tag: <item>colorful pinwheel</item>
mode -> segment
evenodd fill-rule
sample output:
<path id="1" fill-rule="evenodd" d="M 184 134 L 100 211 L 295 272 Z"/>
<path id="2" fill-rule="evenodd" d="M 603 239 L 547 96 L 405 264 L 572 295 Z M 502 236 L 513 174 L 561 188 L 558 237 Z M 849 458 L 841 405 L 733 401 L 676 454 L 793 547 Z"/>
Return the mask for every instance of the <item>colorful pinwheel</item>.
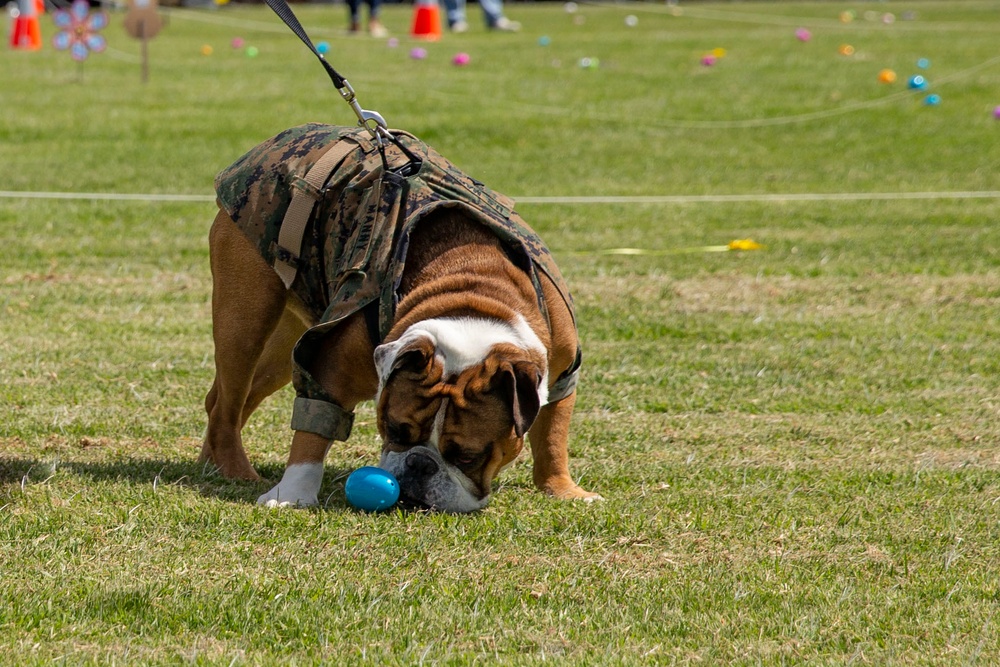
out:
<path id="1" fill-rule="evenodd" d="M 108 26 L 109 18 L 108 13 L 101 11 L 91 13 L 88 0 L 74 0 L 70 8 L 57 10 L 53 15 L 53 21 L 60 30 L 53 38 L 53 45 L 58 50 L 69 50 L 73 59 L 79 62 L 84 61 L 91 52 L 98 53 L 103 52 L 107 47 L 107 40 L 96 32 Z"/>

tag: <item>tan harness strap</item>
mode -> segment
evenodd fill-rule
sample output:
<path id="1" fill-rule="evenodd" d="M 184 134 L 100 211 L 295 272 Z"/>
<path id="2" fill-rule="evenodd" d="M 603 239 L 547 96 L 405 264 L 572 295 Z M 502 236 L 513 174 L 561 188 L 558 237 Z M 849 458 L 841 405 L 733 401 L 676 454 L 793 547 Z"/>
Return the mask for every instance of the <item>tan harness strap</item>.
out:
<path id="1" fill-rule="evenodd" d="M 291 287 L 297 274 L 304 233 L 316 202 L 322 193 L 322 189 L 332 173 L 343 161 L 349 153 L 359 148 L 359 144 L 348 140 L 341 140 L 333 145 L 307 172 L 304 184 L 294 188 L 291 202 L 284 215 L 279 233 L 277 250 L 273 267 L 287 288 Z"/>

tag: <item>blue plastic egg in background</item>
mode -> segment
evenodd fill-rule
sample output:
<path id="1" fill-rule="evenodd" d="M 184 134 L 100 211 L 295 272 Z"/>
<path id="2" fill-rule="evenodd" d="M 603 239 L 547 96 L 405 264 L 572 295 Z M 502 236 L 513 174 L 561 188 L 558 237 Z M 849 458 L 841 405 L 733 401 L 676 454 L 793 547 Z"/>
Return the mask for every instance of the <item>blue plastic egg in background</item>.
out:
<path id="1" fill-rule="evenodd" d="M 349 475 L 345 485 L 345 493 L 348 501 L 352 506 L 365 511 L 373 512 L 387 509 L 396 504 L 400 494 L 399 484 L 393 475 L 387 471 L 373 466 L 366 466 L 356 470 Z"/>

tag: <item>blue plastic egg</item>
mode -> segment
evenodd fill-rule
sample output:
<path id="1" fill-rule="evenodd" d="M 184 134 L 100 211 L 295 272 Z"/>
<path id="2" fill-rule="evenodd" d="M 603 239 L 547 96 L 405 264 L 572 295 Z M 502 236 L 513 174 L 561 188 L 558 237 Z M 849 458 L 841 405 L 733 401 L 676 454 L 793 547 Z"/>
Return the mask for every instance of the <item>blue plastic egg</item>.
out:
<path id="1" fill-rule="evenodd" d="M 330 46 L 327 42 L 321 41 L 316 44 L 317 51 L 321 54 L 325 54 L 329 52 Z"/>
<path id="2" fill-rule="evenodd" d="M 941 102 L 941 97 L 936 94 L 931 94 L 926 97 L 924 101 L 926 105 L 931 106 L 938 106 Z"/>
<path id="3" fill-rule="evenodd" d="M 380 468 L 372 466 L 365 466 L 354 471 L 347 479 L 345 486 L 345 493 L 348 501 L 352 506 L 365 511 L 374 512 L 391 508 L 397 501 L 400 494 L 400 488 L 398 482 L 392 474 Z"/>
<path id="4" fill-rule="evenodd" d="M 908 82 L 909 88 L 917 90 L 923 89 L 927 87 L 927 82 L 924 76 L 919 75 L 915 75 L 910 78 Z"/>

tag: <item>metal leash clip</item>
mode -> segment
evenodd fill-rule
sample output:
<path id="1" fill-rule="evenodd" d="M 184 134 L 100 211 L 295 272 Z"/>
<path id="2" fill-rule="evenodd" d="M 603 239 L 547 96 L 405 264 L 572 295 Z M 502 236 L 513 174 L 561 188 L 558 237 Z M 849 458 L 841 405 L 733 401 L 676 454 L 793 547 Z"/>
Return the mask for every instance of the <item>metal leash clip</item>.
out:
<path id="1" fill-rule="evenodd" d="M 337 89 L 342 97 L 351 107 L 359 121 L 358 125 L 365 128 L 377 143 L 384 169 L 390 171 L 386 154 L 387 142 L 392 143 L 408 158 L 407 162 L 391 170 L 394 173 L 404 176 L 408 176 L 418 172 L 423 160 L 415 155 L 389 132 L 388 125 L 384 118 L 379 112 L 363 109 L 357 99 L 356 93 L 347 80 L 343 78 L 343 85 Z"/>
<path id="2" fill-rule="evenodd" d="M 337 89 L 345 101 L 349 104 L 359 120 L 359 126 L 364 127 L 377 142 L 380 150 L 384 149 L 385 140 L 393 141 L 393 136 L 389 133 L 387 123 L 380 113 L 363 109 L 358 102 L 355 90 L 345 78 L 343 86 Z"/>

